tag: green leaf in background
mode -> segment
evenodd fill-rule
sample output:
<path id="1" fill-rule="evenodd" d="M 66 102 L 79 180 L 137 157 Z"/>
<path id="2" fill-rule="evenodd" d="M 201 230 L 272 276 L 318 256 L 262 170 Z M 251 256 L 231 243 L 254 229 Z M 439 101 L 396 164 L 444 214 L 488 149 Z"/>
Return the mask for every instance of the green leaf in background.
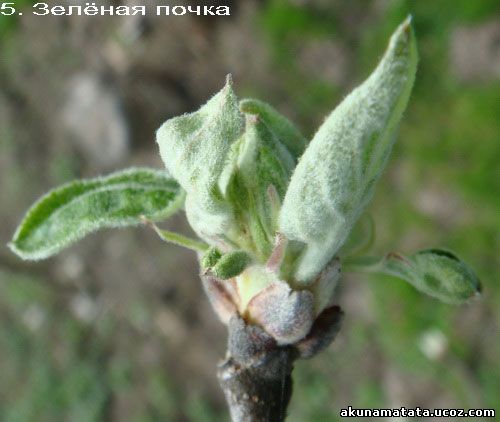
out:
<path id="1" fill-rule="evenodd" d="M 185 209 L 188 219 L 192 227 L 200 237 L 209 242 L 214 243 L 214 239 L 221 240 L 230 231 L 234 224 L 232 211 L 228 204 L 222 199 L 217 186 L 217 181 L 221 173 L 232 143 L 239 138 L 243 125 L 243 118 L 238 107 L 238 101 L 232 89 L 232 83 L 229 76 L 225 87 L 205 104 L 198 111 L 169 119 L 157 130 L 157 142 L 159 146 L 161 157 L 167 169 L 187 192 Z"/>
<path id="2" fill-rule="evenodd" d="M 15 253 L 24 259 L 38 260 L 49 257 L 90 233 L 104 227 L 117 227 L 140 224 L 142 217 L 152 220 L 159 220 L 168 217 L 182 206 L 184 199 L 184 192 L 177 183 L 166 172 L 142 168 L 133 168 L 114 173 L 106 177 L 74 181 L 53 190 L 36 202 L 27 213 L 18 228 L 9 246 Z"/>
<path id="3" fill-rule="evenodd" d="M 368 257 L 354 260 L 350 262 L 346 261 L 345 267 L 354 271 L 359 271 L 388 274 L 402 279 L 413 285 L 416 289 L 446 303 L 455 304 L 462 304 L 480 295 L 481 289 L 480 281 L 472 269 L 455 255 L 449 251 L 438 249 L 427 249 L 418 252 L 408 257 L 403 256 L 399 254 L 391 253 L 380 259 Z"/>
<path id="4" fill-rule="evenodd" d="M 283 203 L 280 218 L 280 231 L 290 239 L 302 242 L 305 246 L 305 251 L 299 259 L 295 274 L 297 281 L 308 283 L 329 262 L 346 240 L 353 226 L 372 197 L 374 186 L 385 165 L 394 141 L 396 129 L 408 101 L 415 77 L 417 59 L 416 44 L 410 17 L 397 28 L 392 36 L 387 51 L 375 70 L 367 80 L 350 94 L 332 113 L 320 128 L 307 148 L 295 170 Z"/>

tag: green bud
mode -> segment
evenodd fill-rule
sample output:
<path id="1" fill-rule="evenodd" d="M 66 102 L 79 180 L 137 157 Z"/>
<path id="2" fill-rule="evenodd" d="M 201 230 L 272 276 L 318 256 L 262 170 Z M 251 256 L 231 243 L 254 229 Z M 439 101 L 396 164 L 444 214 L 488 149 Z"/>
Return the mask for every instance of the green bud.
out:
<path id="1" fill-rule="evenodd" d="M 396 129 L 407 103 L 414 80 L 417 60 L 416 44 L 410 18 L 400 25 L 392 36 L 387 51 L 375 70 L 365 82 L 346 97 L 321 126 L 301 158 L 293 175 L 281 209 L 280 230 L 290 240 L 302 242 L 305 250 L 297 263 L 294 276 L 300 282 L 309 283 L 333 257 L 346 240 L 353 226 L 372 196 L 374 186 L 384 167 L 394 142 Z"/>
<path id="2" fill-rule="evenodd" d="M 273 131 L 257 115 L 247 115 L 244 134 L 232 147 L 225 167 L 219 180 L 219 188 L 222 194 L 235 210 L 235 218 L 238 223 L 240 239 L 231 238 L 242 248 L 254 251 L 260 260 L 264 261 L 270 253 L 276 232 L 278 228 L 276 205 L 284 196 L 292 173 L 295 166 L 295 159 L 288 150 L 280 141 Z M 276 192 L 278 197 L 274 198 Z"/>
<path id="3" fill-rule="evenodd" d="M 220 279 L 224 280 L 235 277 L 242 273 L 249 264 L 250 264 L 251 260 L 250 256 L 244 251 L 234 251 L 223 255 L 212 269 L 214 276 Z"/>
<path id="4" fill-rule="evenodd" d="M 201 260 L 201 264 L 202 268 L 206 269 L 211 268 L 216 265 L 219 260 L 222 256 L 222 254 L 218 249 L 214 247 L 210 247 L 206 253 L 203 256 Z"/>
<path id="5" fill-rule="evenodd" d="M 213 244 L 214 239 L 224 238 L 225 233 L 231 230 L 234 220 L 231 208 L 222 198 L 218 189 L 217 182 L 221 173 L 231 145 L 240 135 L 243 123 L 242 115 L 239 111 L 237 99 L 232 89 L 230 77 L 227 82 L 225 87 L 196 112 L 173 118 L 165 122 L 157 132 L 157 140 L 162 158 L 171 175 L 177 180 L 187 193 L 185 208 L 189 222 L 198 235 L 208 242 Z"/>
<path id="6" fill-rule="evenodd" d="M 440 300 L 445 303 L 458 304 L 466 302 L 480 294 L 481 288 L 479 280 L 471 268 L 452 253 L 448 251 L 436 249 L 428 249 L 416 253 L 408 258 L 395 254 L 389 254 L 379 266 L 379 271 L 388 274 L 404 279 L 420 291 Z"/>

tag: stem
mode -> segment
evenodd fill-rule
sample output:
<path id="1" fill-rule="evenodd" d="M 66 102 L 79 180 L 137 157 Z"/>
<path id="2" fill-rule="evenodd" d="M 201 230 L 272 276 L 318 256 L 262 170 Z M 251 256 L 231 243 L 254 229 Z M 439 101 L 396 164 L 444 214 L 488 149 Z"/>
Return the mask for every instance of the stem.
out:
<path id="1" fill-rule="evenodd" d="M 368 231 L 368 235 L 357 245 L 350 251 L 347 254 L 348 257 L 353 257 L 355 258 L 363 255 L 370 251 L 374 243 L 375 239 L 375 223 L 373 218 L 369 213 L 367 216 Z"/>
<path id="2" fill-rule="evenodd" d="M 357 272 L 372 273 L 381 271 L 381 265 L 385 259 L 385 257 L 365 256 L 360 257 L 348 257 L 344 259 L 343 264 L 343 269 L 347 272 Z"/>
<path id="3" fill-rule="evenodd" d="M 205 252 L 210 248 L 206 243 L 198 241 L 175 232 L 172 232 L 167 230 L 161 229 L 154 223 L 143 216 L 141 218 L 143 222 L 152 228 L 159 236 L 163 240 L 170 243 L 176 244 L 176 245 L 190 249 L 196 252 Z"/>
<path id="4" fill-rule="evenodd" d="M 218 366 L 217 376 L 225 395 L 233 422 L 281 422 L 285 420 L 287 409 L 292 393 L 292 375 L 294 361 L 299 358 L 311 358 L 329 346 L 339 332 L 344 314 L 338 305 L 325 308 L 316 318 L 308 334 L 293 344 L 280 346 L 275 339 L 262 328 L 246 322 L 239 313 L 233 283 L 229 280 L 221 280 L 208 273 L 202 273 L 201 278 L 203 286 L 213 308 L 219 317 L 228 327 L 228 341 L 226 357 Z M 336 269 L 337 257 L 332 264 Z"/>
<path id="5" fill-rule="evenodd" d="M 197 241 L 191 238 L 185 236 L 178 233 L 160 229 L 156 226 L 155 230 L 162 240 L 193 250 L 197 252 L 205 252 L 209 249 L 208 245 L 203 242 Z"/>
<path id="6" fill-rule="evenodd" d="M 292 394 L 292 374 L 294 360 L 299 357 L 296 349 L 290 346 L 278 346 L 273 338 L 266 333 L 259 327 L 246 324 L 240 317 L 235 315 L 230 321 L 229 326 L 228 353 L 226 359 L 218 365 L 218 377 L 229 407 L 231 417 L 234 422 L 281 422 L 285 420 L 287 408 Z"/>

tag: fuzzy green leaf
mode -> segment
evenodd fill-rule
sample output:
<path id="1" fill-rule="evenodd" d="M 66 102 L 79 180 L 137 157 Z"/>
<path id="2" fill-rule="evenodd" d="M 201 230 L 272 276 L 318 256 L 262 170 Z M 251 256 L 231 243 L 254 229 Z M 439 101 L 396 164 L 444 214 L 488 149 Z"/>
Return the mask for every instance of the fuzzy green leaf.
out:
<path id="1" fill-rule="evenodd" d="M 417 57 L 415 39 L 410 20 L 406 19 L 392 35 L 387 51 L 375 70 L 366 81 L 352 92 L 332 113 L 324 122 L 307 148 L 295 170 L 285 197 L 280 217 L 280 226 L 282 233 L 292 240 L 302 242 L 305 248 L 295 271 L 295 279 L 306 283 L 313 279 L 338 251 L 347 238 L 353 226 L 373 194 L 374 186 L 384 167 L 394 142 L 396 129 L 407 103 L 415 77 Z"/>
<path id="2" fill-rule="evenodd" d="M 168 217 L 182 206 L 185 194 L 176 181 L 171 178 L 166 172 L 142 168 L 133 168 L 117 172 L 106 177 L 74 181 L 53 190 L 36 202 L 26 214 L 18 228 L 9 246 L 15 253 L 24 259 L 38 260 L 50 257 L 84 236 L 101 228 L 134 225 L 142 223 L 141 216 L 151 220 L 158 220 Z"/>
<path id="3" fill-rule="evenodd" d="M 393 253 L 389 254 L 382 259 L 368 258 L 355 260 L 351 263 L 346 263 L 346 267 L 352 270 L 388 274 L 402 279 L 413 285 L 416 289 L 446 303 L 455 304 L 461 304 L 479 296 L 481 289 L 480 281 L 472 269 L 455 255 L 449 251 L 438 249 L 426 249 L 418 252 L 408 257 Z"/>
<path id="4" fill-rule="evenodd" d="M 230 230 L 233 224 L 233 215 L 230 206 L 223 200 L 218 189 L 217 182 L 221 173 L 232 143 L 238 139 L 243 125 L 243 119 L 238 107 L 238 101 L 232 89 L 230 77 L 224 88 L 197 111 L 167 120 L 157 131 L 157 142 L 159 146 L 161 156 L 168 170 L 187 192 L 186 203 L 186 211 L 189 222 L 198 235 L 210 243 L 216 238 L 223 238 Z"/>
<path id="5" fill-rule="evenodd" d="M 220 191 L 233 207 L 241 232 L 248 237 L 249 241 L 237 242 L 241 247 L 246 247 L 245 243 L 250 245 L 250 249 L 254 250 L 260 258 L 265 259 L 270 254 L 276 231 L 278 227 L 278 213 L 276 209 L 284 196 L 295 165 L 294 157 L 269 128 L 257 115 L 247 114 L 245 131 L 241 138 L 234 144 L 219 183 Z"/>
<path id="6" fill-rule="evenodd" d="M 301 156 L 305 149 L 307 144 L 307 140 L 294 125 L 285 116 L 281 115 L 278 111 L 268 104 L 262 101 L 254 99 L 244 99 L 240 101 L 240 110 L 245 113 L 258 116 L 283 145 L 289 150 L 296 160 Z"/>

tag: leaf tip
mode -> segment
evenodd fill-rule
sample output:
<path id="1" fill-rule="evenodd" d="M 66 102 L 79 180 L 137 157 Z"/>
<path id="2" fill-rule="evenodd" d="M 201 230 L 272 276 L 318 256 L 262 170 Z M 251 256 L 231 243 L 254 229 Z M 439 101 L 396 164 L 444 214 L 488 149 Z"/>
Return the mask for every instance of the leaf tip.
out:
<path id="1" fill-rule="evenodd" d="M 404 22 L 403 20 L 403 25 L 405 30 L 408 31 L 412 24 L 413 20 L 413 16 L 412 14 L 408 14 L 408 15 L 405 20 Z"/>
<path id="2" fill-rule="evenodd" d="M 404 52 L 408 47 L 406 46 L 413 46 L 416 42 L 415 35 L 413 27 L 413 19 L 412 15 L 408 15 L 406 19 L 402 22 L 393 34 L 391 38 L 390 46 L 397 49 L 398 53 L 399 51 Z"/>
<path id="3" fill-rule="evenodd" d="M 17 248 L 14 242 L 15 241 L 10 241 L 12 242 L 8 242 L 6 245 L 11 251 L 17 255 L 19 255 Z"/>
<path id="4" fill-rule="evenodd" d="M 231 73 L 228 73 L 226 76 L 226 80 L 225 87 L 231 89 L 232 89 L 233 83 L 233 78 Z"/>
<path id="5" fill-rule="evenodd" d="M 15 239 L 8 243 L 7 242 L 7 246 L 11 251 L 13 253 L 23 260 L 38 261 L 47 258 L 51 256 L 51 254 L 47 253 L 27 252 L 29 251 L 24 250 L 17 244 Z"/>

